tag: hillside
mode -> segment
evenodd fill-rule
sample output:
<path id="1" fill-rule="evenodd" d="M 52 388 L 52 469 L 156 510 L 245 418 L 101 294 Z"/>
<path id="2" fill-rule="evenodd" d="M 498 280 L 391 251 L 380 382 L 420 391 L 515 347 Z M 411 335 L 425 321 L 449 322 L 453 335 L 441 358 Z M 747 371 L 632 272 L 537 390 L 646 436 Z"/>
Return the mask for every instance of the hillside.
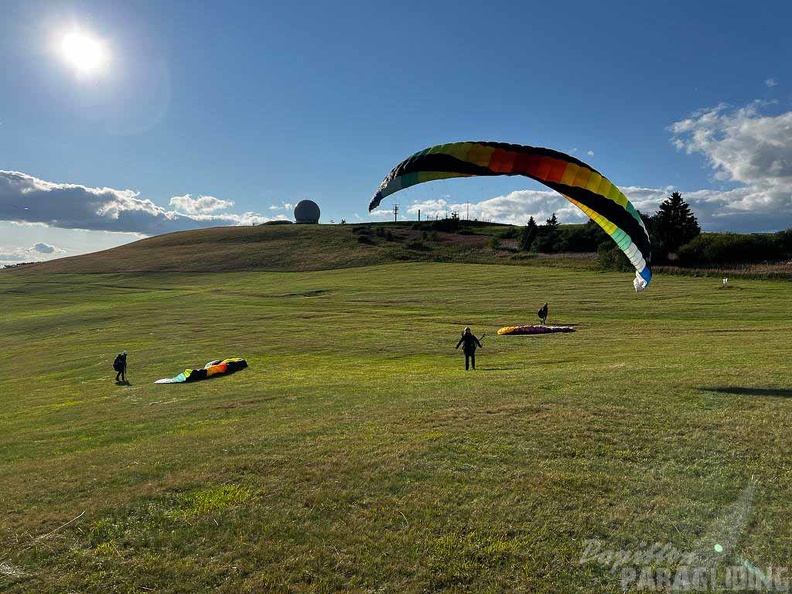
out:
<path id="1" fill-rule="evenodd" d="M 421 229 L 415 223 L 378 223 L 357 225 L 264 225 L 252 227 L 221 227 L 173 233 L 152 237 L 104 251 L 29 265 L 14 270 L 21 273 L 83 273 L 162 272 L 295 271 L 324 270 L 408 261 L 423 261 L 503 263 L 527 257 L 516 253 L 516 246 L 508 240 L 496 240 L 500 249 L 492 249 L 493 236 L 511 227 L 504 225 L 466 223 L 470 227 L 460 234 Z"/>
<path id="2" fill-rule="evenodd" d="M 633 293 L 629 274 L 572 271 L 535 266 L 466 265 L 426 262 L 286 274 L 277 272 L 182 274 L 1 274 L 0 363 L 0 480 L 4 513 L 0 515 L 0 591 L 12 593 L 159 594 L 295 592 L 496 593 L 625 592 L 609 561 L 581 560 L 593 540 L 605 551 L 645 551 L 656 543 L 682 553 L 706 554 L 714 543 L 732 543 L 720 558 L 703 557 L 715 573 L 744 559 L 763 572 L 788 565 L 792 555 L 792 481 L 790 345 L 789 286 L 783 282 L 742 280 L 723 290 L 719 279 L 668 276 L 640 295 Z M 159 385 L 154 381 L 226 356 L 243 356 L 250 367 L 229 377 L 179 385 Z M 536 308 L 547 300 L 553 324 L 575 324 L 574 333 L 537 336 L 498 336 L 499 326 L 534 321 Z M 465 324 L 483 338 L 475 372 L 467 372 L 455 344 Z M 115 384 L 111 362 L 122 349 L 129 350 L 128 384 Z M 674 574 L 678 563 L 669 557 L 656 570 Z"/>
<path id="3" fill-rule="evenodd" d="M 13 267 L 5 270 L 21 274 L 37 274 L 181 272 L 317 271 L 405 262 L 430 262 L 534 265 L 593 270 L 602 268 L 590 238 L 581 244 L 581 237 L 585 237 L 585 225 L 561 226 L 563 253 L 522 253 L 518 247 L 519 228 L 509 225 L 464 221 L 461 228 L 453 232 L 449 228 L 451 220 L 418 223 L 414 222 L 319 225 L 269 224 L 252 227 L 222 227 L 180 232 L 152 237 L 100 252 Z M 690 257 L 668 264 L 652 266 L 654 273 L 792 280 L 792 262 L 765 249 L 769 257 L 762 257 L 763 251 L 754 249 L 752 256 L 739 246 L 767 238 L 761 234 L 730 235 L 726 246 L 736 247 L 738 257 L 723 250 L 713 255 Z M 721 242 L 725 234 L 703 234 L 690 247 Z"/>

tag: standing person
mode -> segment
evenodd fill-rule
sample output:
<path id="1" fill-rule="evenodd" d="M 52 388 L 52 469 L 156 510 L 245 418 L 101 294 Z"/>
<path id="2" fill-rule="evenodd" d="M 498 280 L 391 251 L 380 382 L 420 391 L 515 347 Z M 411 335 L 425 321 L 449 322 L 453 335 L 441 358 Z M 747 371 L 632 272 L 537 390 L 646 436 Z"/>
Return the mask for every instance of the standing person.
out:
<path id="1" fill-rule="evenodd" d="M 119 376 L 122 383 L 126 382 L 125 377 L 127 362 L 127 352 L 125 349 L 122 354 L 117 355 L 114 361 L 113 365 L 113 369 L 117 371 L 116 382 L 119 382 Z"/>
<path id="2" fill-rule="evenodd" d="M 544 302 L 544 305 L 538 310 L 537 314 L 540 319 L 542 325 L 545 325 L 548 313 L 548 304 Z"/>
<path id="3" fill-rule="evenodd" d="M 459 340 L 455 348 L 458 349 L 460 345 L 462 345 L 465 358 L 465 369 L 468 370 L 470 364 L 475 371 L 475 352 L 476 348 L 483 348 L 478 338 L 474 335 L 472 333 L 469 327 L 465 327 Z"/>

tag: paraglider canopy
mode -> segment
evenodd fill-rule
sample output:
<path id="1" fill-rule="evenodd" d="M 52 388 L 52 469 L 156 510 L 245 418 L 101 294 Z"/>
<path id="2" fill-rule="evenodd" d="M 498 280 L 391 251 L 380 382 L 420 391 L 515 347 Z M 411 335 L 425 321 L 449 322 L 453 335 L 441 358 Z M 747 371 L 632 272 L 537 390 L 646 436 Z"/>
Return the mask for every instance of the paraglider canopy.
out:
<path id="1" fill-rule="evenodd" d="M 652 279 L 648 264 L 651 260 L 651 246 L 648 233 L 639 213 L 619 189 L 601 174 L 585 163 L 569 155 L 551 149 L 521 145 L 484 141 L 472 141 L 437 145 L 418 152 L 398 164 L 385 178 L 369 204 L 369 212 L 377 207 L 384 198 L 400 190 L 423 182 L 460 177 L 508 175 L 522 175 L 538 181 L 555 190 L 578 207 L 608 233 L 622 250 L 636 269 L 636 277 L 633 282 L 636 291 L 643 291 Z"/>
<path id="2" fill-rule="evenodd" d="M 236 357 L 236 358 L 219 359 L 207 362 L 203 368 L 197 369 L 185 369 L 185 371 L 172 378 L 165 378 L 155 381 L 156 384 L 163 384 L 186 383 L 202 380 L 212 377 L 231 374 L 237 371 L 249 367 L 245 359 Z"/>

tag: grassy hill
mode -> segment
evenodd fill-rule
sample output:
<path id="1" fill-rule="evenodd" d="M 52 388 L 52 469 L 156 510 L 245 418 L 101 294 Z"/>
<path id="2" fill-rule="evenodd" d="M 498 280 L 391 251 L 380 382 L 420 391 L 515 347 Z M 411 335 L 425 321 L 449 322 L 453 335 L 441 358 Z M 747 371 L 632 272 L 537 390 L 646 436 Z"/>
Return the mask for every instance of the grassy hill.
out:
<path id="1" fill-rule="evenodd" d="M 365 266 L 399 262 L 441 262 L 534 265 L 581 270 L 599 269 L 597 254 L 592 252 L 549 254 L 525 253 L 518 250 L 518 227 L 507 225 L 464 221 L 459 232 L 442 231 L 449 221 L 431 222 L 371 223 L 352 225 L 264 225 L 253 227 L 223 227 L 174 233 L 149 238 L 100 252 L 15 267 L 8 270 L 15 274 L 56 274 L 147 272 L 311 271 Z M 792 262 L 783 260 L 768 262 L 759 260 L 753 262 L 680 266 L 652 266 L 655 273 L 792 280 Z M 584 225 L 566 225 L 561 229 L 568 234 L 582 230 Z"/>
<path id="2" fill-rule="evenodd" d="M 38 273 L 178 272 L 283 271 L 324 270 L 403 261 L 428 261 L 501 262 L 514 260 L 515 241 L 498 241 L 500 249 L 493 249 L 492 238 L 510 226 L 468 223 L 468 228 L 461 234 L 418 229 L 417 225 L 409 223 L 384 223 L 357 225 L 264 225 L 252 227 L 222 227 L 174 233 L 149 238 L 104 251 L 76 257 L 63 258 L 20 268 L 26 271 L 33 270 Z"/>
<path id="3" fill-rule="evenodd" d="M 660 542 L 688 552 L 732 540 L 718 567 L 747 556 L 757 565 L 783 565 L 792 555 L 790 521 L 782 521 L 792 488 L 785 464 L 792 454 L 783 432 L 789 424 L 790 373 L 783 354 L 792 334 L 788 313 L 788 283 L 742 280 L 726 289 L 711 280 L 663 276 L 642 296 L 632 294 L 630 273 L 598 273 L 593 255 L 520 255 L 508 226 L 478 224 L 453 234 L 409 224 L 384 224 L 218 228 L 154 237 L 107 251 L 3 271 L 0 281 L 4 312 L 0 322 L 0 477 L 7 514 L 0 525 L 0 587 L 11 591 L 160 592 L 231 591 L 621 591 L 619 579 L 604 563 L 579 560 L 593 540 L 612 550 L 640 548 L 641 542 Z M 232 377 L 186 386 L 157 386 L 151 382 L 218 357 L 246 356 L 252 367 Z M 575 323 L 578 332 L 567 336 L 497 337 L 498 326 L 533 321 L 533 312 L 545 299 L 551 303 L 551 322 Z M 452 349 L 460 326 L 487 333 L 476 374 L 463 374 L 460 354 Z M 120 349 L 129 348 L 131 386 L 115 386 L 109 363 Z M 745 521 L 735 535 L 717 526 L 733 520 L 740 504 Z"/>
<path id="4" fill-rule="evenodd" d="M 393 253 L 406 247 L 372 231 L 371 244 L 360 243 L 351 226 L 202 231 L 151 239 L 129 246 L 82 260 L 66 260 L 0 274 L 0 502 L 0 590 L 15 592 L 572 592 L 622 592 L 621 574 L 606 557 L 586 556 L 594 542 L 604 551 L 643 551 L 654 542 L 702 555 L 700 563 L 721 569 L 748 560 L 756 567 L 787 566 L 792 558 L 790 408 L 791 404 L 789 283 L 742 280 L 723 290 L 718 279 L 662 276 L 642 295 L 633 294 L 630 274 L 556 268 L 423 262 L 364 266 L 350 254 Z M 107 255 L 126 254 L 124 269 L 162 270 L 206 261 L 209 271 L 236 257 L 253 268 L 329 268 L 334 261 L 356 262 L 356 267 L 295 272 L 257 272 L 64 274 L 70 265 L 95 272 L 119 259 Z M 155 385 L 153 381 L 225 356 L 244 356 L 251 367 L 232 376 L 189 385 Z M 533 337 L 496 336 L 498 326 L 534 321 L 534 310 L 549 300 L 550 322 L 576 324 L 576 333 Z M 297 249 L 315 233 L 332 233 L 338 253 L 288 254 L 253 239 L 266 233 Z M 476 371 L 466 373 L 454 345 L 463 324 L 485 336 Z M 115 385 L 111 361 L 121 349 L 129 349 L 129 386 Z M 487 246 L 447 248 L 487 253 Z"/>

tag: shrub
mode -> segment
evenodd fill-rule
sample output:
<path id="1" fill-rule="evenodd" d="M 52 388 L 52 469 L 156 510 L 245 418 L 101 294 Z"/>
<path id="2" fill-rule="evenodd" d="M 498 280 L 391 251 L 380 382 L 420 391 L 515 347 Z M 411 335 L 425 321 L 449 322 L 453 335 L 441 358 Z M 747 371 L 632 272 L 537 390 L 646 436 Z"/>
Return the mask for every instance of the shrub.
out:
<path id="1" fill-rule="evenodd" d="M 412 250 L 421 251 L 431 251 L 432 247 L 428 246 L 421 241 L 413 241 L 406 244 L 405 248 Z"/>
<path id="2" fill-rule="evenodd" d="M 777 234 L 783 255 L 784 258 L 792 258 L 792 229 L 787 229 L 789 230 L 782 231 Z"/>
<path id="3" fill-rule="evenodd" d="M 600 244 L 610 241 L 608 234 L 598 225 L 593 221 L 589 220 L 586 224 L 580 225 L 572 225 L 560 228 L 560 243 L 566 252 L 597 252 Z"/>
<path id="4" fill-rule="evenodd" d="M 437 220 L 432 222 L 432 229 L 437 231 L 453 233 L 458 231 L 460 227 L 460 222 L 458 218 L 449 218 L 447 219 L 443 219 Z"/>
<path id="5" fill-rule="evenodd" d="M 598 264 L 601 270 L 614 270 L 622 272 L 629 272 L 635 269 L 621 249 L 610 242 L 604 242 L 599 247 L 597 251 L 598 255 Z"/>
<path id="6" fill-rule="evenodd" d="M 683 265 L 701 265 L 751 263 L 774 260 L 778 260 L 788 257 L 788 251 L 785 255 L 784 240 L 788 241 L 786 232 L 772 234 L 753 234 L 709 233 L 700 235 L 678 250 L 678 262 Z"/>

